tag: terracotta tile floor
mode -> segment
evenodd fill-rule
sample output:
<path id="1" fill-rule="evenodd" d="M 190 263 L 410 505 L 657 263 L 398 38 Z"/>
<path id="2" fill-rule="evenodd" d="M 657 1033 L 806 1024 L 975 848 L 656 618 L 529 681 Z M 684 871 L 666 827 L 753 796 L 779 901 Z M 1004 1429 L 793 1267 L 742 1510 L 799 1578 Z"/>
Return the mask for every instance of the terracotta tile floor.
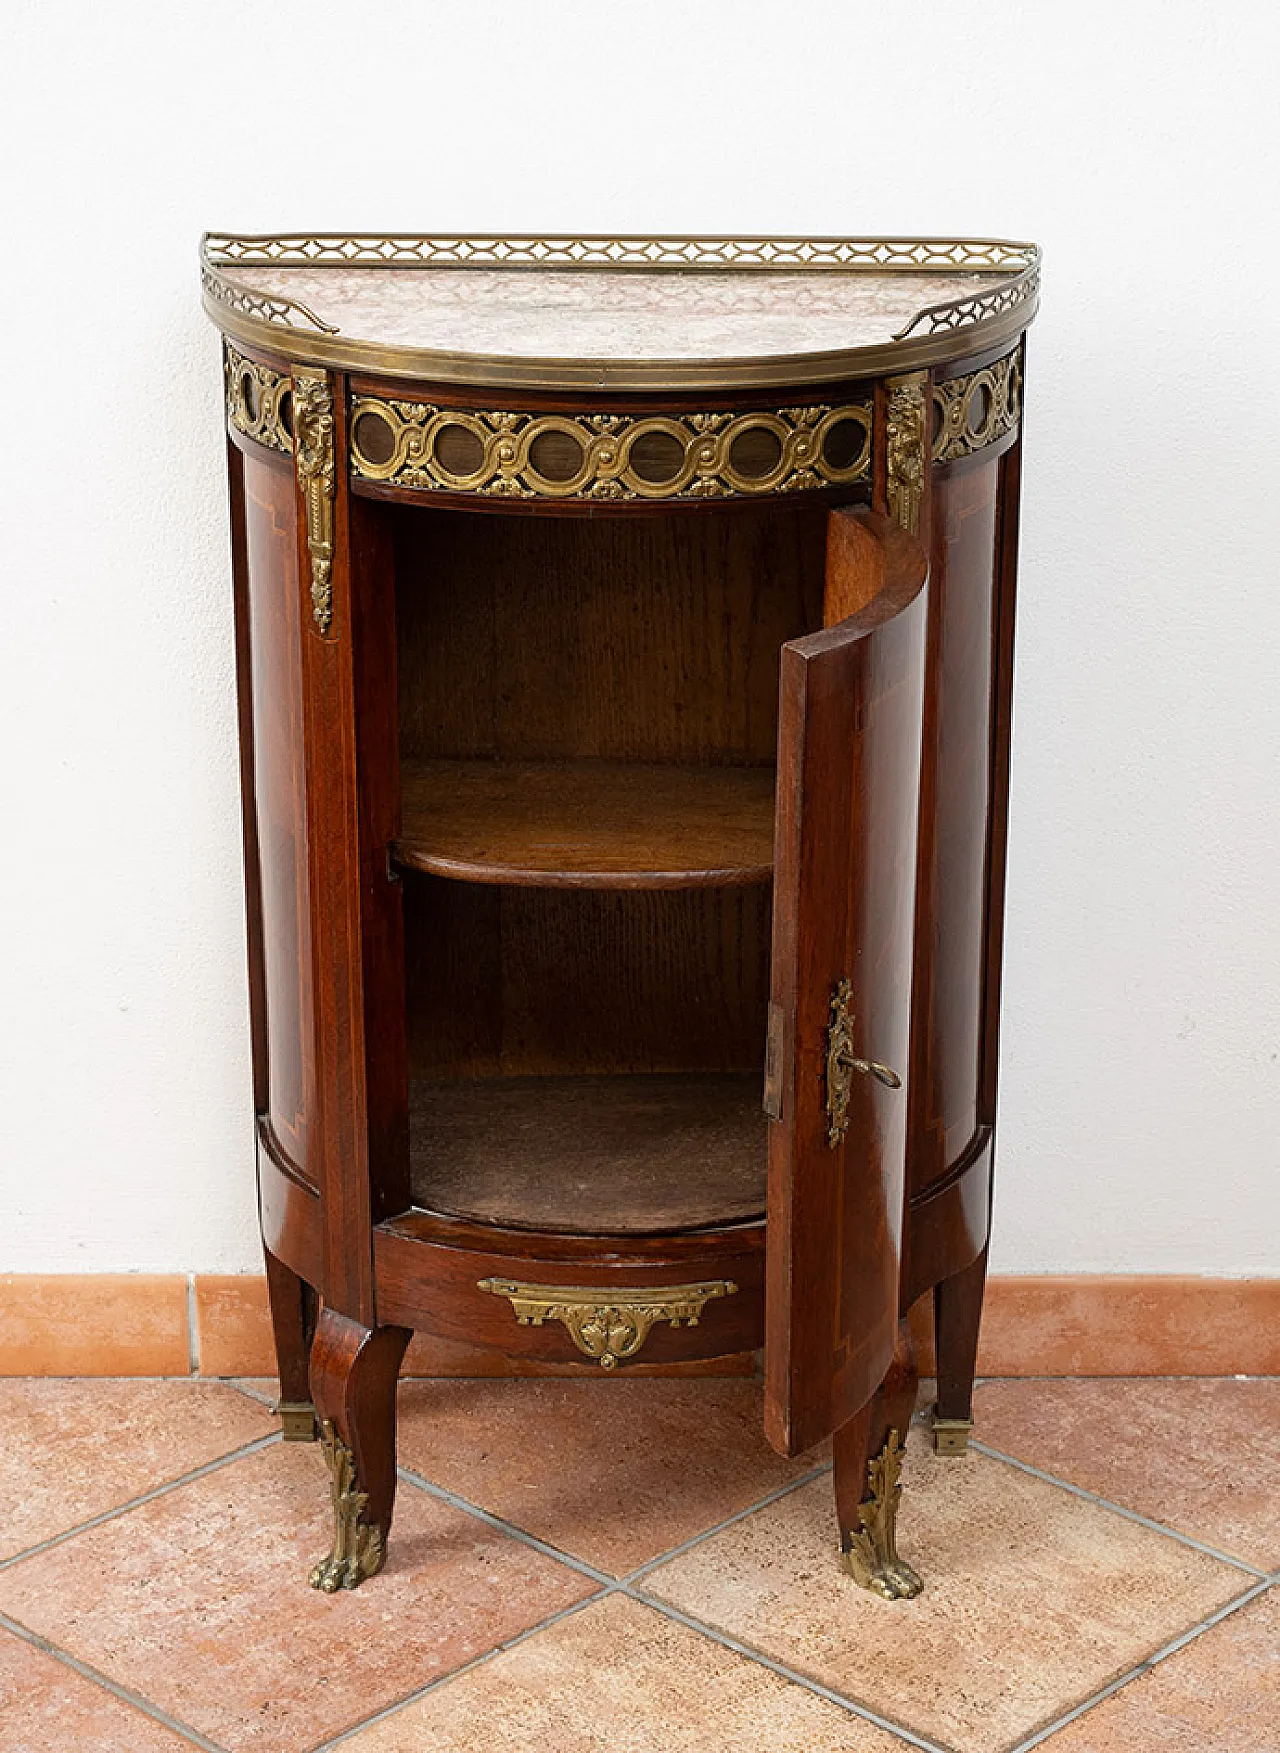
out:
<path id="1" fill-rule="evenodd" d="M 928 1585 L 916 1602 L 883 1603 L 857 1591 L 838 1569 L 826 1455 L 781 1462 L 760 1439 L 758 1387 L 746 1381 L 412 1381 L 402 1387 L 402 1482 L 387 1571 L 359 1591 L 327 1599 L 308 1589 L 305 1574 L 328 1540 L 327 1486 L 317 1449 L 278 1442 L 257 1383 L 0 1381 L 0 1747 L 7 1753 L 175 1753 L 183 1747 L 285 1753 L 338 1746 L 363 1753 L 889 1753 L 909 1746 L 958 1753 L 1148 1753 L 1277 1753 L 1280 1734 L 1280 1381 L 1001 1381 L 979 1388 L 977 1450 L 962 1461 L 934 1458 L 920 1429 L 910 1444 L 899 1539 Z"/>

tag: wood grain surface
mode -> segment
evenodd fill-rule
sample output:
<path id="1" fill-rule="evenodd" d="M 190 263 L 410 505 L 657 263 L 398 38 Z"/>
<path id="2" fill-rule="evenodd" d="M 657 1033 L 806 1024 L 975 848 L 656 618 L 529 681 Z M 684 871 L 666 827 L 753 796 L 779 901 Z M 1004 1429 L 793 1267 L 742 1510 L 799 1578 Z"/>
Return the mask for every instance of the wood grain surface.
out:
<path id="1" fill-rule="evenodd" d="M 413 873 L 404 878 L 410 1063 L 413 1076 L 439 1077 L 731 1071 L 759 1070 L 763 1063 L 768 987 L 770 892 L 767 887 L 671 890 L 556 890 L 469 884 Z"/>
<path id="2" fill-rule="evenodd" d="M 415 1081 L 411 1091 L 412 1182 L 415 1204 L 436 1212 L 507 1226 L 573 1233 L 660 1233 L 742 1221 L 764 1215 L 767 1135 L 758 1074 Z"/>
<path id="3" fill-rule="evenodd" d="M 829 597 L 834 609 L 863 605 L 822 633 L 788 645 L 783 656 L 771 1005 L 777 1020 L 778 1105 L 769 1140 L 765 1429 L 779 1451 L 795 1455 L 839 1429 L 864 1408 L 885 1376 L 897 1343 L 907 1140 L 907 1092 L 900 1080 L 910 1047 L 910 984 L 904 977 L 913 946 L 921 714 L 924 673 L 926 556 L 914 537 L 880 514 L 837 512 L 831 515 L 828 553 Z M 833 1132 L 828 1048 L 833 996 L 846 981 L 851 1055 L 859 1072 L 849 1076 L 844 1124 Z M 870 1074 L 870 1060 L 895 1069 L 892 1088 Z"/>
<path id="4" fill-rule="evenodd" d="M 540 887 L 649 889 L 746 885 L 767 882 L 772 874 L 774 775 L 772 767 L 659 765 L 600 762 L 529 763 L 436 760 L 402 765 L 402 825 L 394 856 L 401 865 L 470 881 Z"/>
<path id="5" fill-rule="evenodd" d="M 608 760 L 770 765 L 776 758 L 779 656 L 783 643 L 822 626 L 824 521 L 820 507 L 748 507 L 693 523 L 672 519 L 563 521 L 542 516 L 493 518 L 433 508 L 382 507 L 394 524 L 397 591 L 400 749 L 401 759 Z"/>

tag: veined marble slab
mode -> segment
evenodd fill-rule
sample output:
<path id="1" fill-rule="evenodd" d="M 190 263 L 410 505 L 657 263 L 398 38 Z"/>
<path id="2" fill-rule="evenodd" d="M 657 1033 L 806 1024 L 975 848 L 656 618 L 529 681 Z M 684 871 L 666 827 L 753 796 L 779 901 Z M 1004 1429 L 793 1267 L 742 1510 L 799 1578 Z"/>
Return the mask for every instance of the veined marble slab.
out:
<path id="1" fill-rule="evenodd" d="M 275 297 L 299 301 L 348 339 L 398 347 L 533 360 L 688 362 L 782 357 L 887 344 L 925 306 L 973 295 L 1008 281 L 998 273 L 807 272 L 592 271 L 437 267 L 289 267 L 221 266 L 224 280 Z"/>

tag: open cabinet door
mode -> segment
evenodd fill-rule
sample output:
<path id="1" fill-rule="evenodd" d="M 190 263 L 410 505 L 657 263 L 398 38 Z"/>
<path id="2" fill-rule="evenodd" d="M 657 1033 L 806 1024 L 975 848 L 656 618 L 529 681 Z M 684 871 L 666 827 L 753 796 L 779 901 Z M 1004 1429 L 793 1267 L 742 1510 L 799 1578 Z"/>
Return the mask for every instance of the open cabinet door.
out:
<path id="1" fill-rule="evenodd" d="M 776 1448 L 789 1455 L 802 1452 L 846 1423 L 873 1396 L 892 1360 L 897 1325 L 905 1188 L 908 1059 L 924 667 L 926 558 L 915 538 L 880 514 L 849 508 L 829 517 L 824 631 L 785 645 L 781 667 L 771 994 L 765 1104 L 770 1116 L 766 1294 L 766 1433 Z"/>

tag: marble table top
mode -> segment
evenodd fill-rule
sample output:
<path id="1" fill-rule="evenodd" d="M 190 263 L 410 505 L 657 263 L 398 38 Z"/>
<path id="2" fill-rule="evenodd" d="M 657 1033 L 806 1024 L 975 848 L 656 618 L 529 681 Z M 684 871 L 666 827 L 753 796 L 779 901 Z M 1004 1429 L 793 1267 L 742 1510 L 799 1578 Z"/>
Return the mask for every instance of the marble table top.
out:
<path id="1" fill-rule="evenodd" d="M 392 347 L 529 360 L 682 362 L 775 358 L 889 344 L 922 307 L 979 293 L 1008 279 L 996 273 L 817 272 L 723 273 L 689 271 L 529 270 L 441 267 L 319 267 L 257 265 L 220 267 L 224 280 L 259 293 L 298 301 L 347 339 Z"/>

